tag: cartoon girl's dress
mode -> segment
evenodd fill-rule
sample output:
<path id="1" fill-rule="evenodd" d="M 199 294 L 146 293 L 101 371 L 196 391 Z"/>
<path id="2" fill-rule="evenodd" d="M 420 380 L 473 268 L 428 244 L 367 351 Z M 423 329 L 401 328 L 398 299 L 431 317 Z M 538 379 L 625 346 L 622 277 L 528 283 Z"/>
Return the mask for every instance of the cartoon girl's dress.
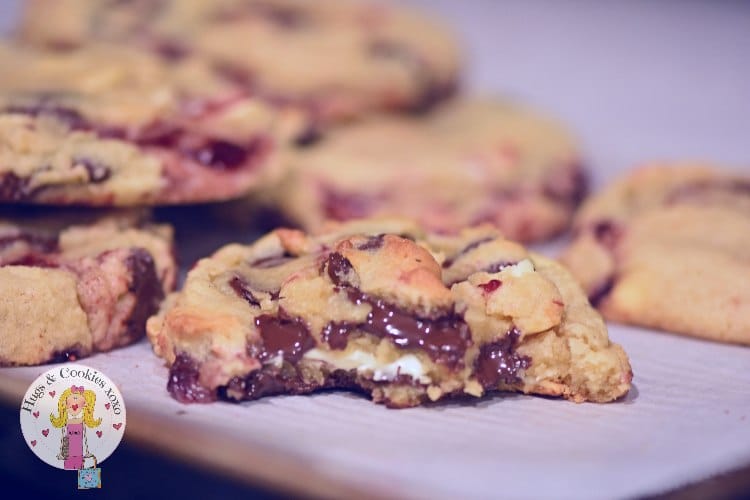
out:
<path id="1" fill-rule="evenodd" d="M 77 470 L 83 468 L 83 423 L 69 423 L 66 427 L 66 431 L 68 439 L 68 455 L 64 462 L 64 469 L 69 470 Z"/>

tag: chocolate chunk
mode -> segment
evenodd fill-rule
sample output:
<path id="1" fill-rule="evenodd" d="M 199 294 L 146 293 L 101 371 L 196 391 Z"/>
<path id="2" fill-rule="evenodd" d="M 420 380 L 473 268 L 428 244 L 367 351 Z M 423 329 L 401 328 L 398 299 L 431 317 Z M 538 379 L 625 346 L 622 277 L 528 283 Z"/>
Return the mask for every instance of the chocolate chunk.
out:
<path id="1" fill-rule="evenodd" d="M 170 368 L 169 379 L 167 385 L 167 390 L 173 398 L 183 403 L 206 403 L 214 401 L 216 398 L 214 392 L 201 385 L 199 381 L 199 366 L 191 357 L 184 353 L 178 353 L 174 362 Z"/>
<path id="2" fill-rule="evenodd" d="M 226 386 L 218 388 L 218 397 L 222 399 L 233 401 L 250 400 L 258 399 L 262 397 L 295 392 L 290 388 L 294 385 L 288 380 L 283 380 L 276 371 L 260 369 L 244 377 L 233 377 Z M 296 377 L 292 377 L 291 380 L 296 380 Z"/>
<path id="3" fill-rule="evenodd" d="M 135 299 L 135 304 L 126 323 L 126 339 L 135 340 L 145 335 L 145 328 L 146 320 L 158 310 L 160 304 L 164 297 L 164 292 L 157 274 L 153 258 L 149 252 L 141 248 L 135 248 L 126 260 L 126 265 L 130 271 L 131 277 L 129 288 Z"/>
<path id="4" fill-rule="evenodd" d="M 609 277 L 599 286 L 594 289 L 589 295 L 589 301 L 594 307 L 598 307 L 605 298 L 607 297 L 614 287 L 615 283 L 614 277 Z"/>
<path id="5" fill-rule="evenodd" d="M 383 247 L 385 234 L 380 234 L 376 236 L 370 236 L 365 243 L 364 243 L 356 247 L 359 250 L 375 250 Z"/>
<path id="6" fill-rule="evenodd" d="M 234 276 L 229 282 L 229 284 L 234 291 L 238 296 L 246 301 L 251 305 L 256 307 L 260 307 L 260 302 L 254 295 L 250 290 L 248 283 L 244 279 L 239 276 Z"/>
<path id="7" fill-rule="evenodd" d="M 13 265 L 43 268 L 56 268 L 60 267 L 60 262 L 53 256 L 43 254 L 34 252 L 31 252 L 11 262 L 6 262 L 2 265 Z"/>
<path id="8" fill-rule="evenodd" d="M 0 201 L 22 201 L 28 198 L 27 190 L 28 184 L 28 178 L 21 178 L 12 172 L 8 172 L 0 177 Z"/>
<path id="9" fill-rule="evenodd" d="M 605 246 L 610 249 L 613 249 L 617 244 L 621 238 L 624 232 L 624 228 L 620 225 L 613 221 L 607 220 L 596 222 L 593 228 L 593 232 L 596 239 Z"/>
<path id="10" fill-rule="evenodd" d="M 317 124 L 311 121 L 303 130 L 294 140 L 294 144 L 299 147 L 306 147 L 310 146 L 319 142 L 322 137 L 322 135 Z"/>
<path id="11" fill-rule="evenodd" d="M 263 341 L 263 351 L 258 354 L 258 358 L 263 362 L 282 354 L 284 360 L 293 364 L 297 363 L 307 351 L 315 347 L 315 342 L 311 336 L 305 323 L 300 318 L 287 318 L 280 310 L 279 317 L 268 314 L 261 315 L 255 318 L 255 323 Z"/>
<path id="12" fill-rule="evenodd" d="M 309 16 L 306 15 L 304 11 L 290 7 L 271 5 L 256 5 L 254 9 L 278 27 L 286 29 L 298 29 L 302 27 L 310 21 Z"/>
<path id="13" fill-rule="evenodd" d="M 410 105 L 407 111 L 417 115 L 424 114 L 432 110 L 439 103 L 455 95 L 458 89 L 456 82 L 451 81 L 442 83 L 430 82 L 422 85 L 422 91 L 419 97 L 414 103 Z"/>
<path id="14" fill-rule="evenodd" d="M 283 254 L 278 256 L 274 256 L 262 258 L 257 260 L 250 263 L 250 266 L 264 269 L 265 268 L 270 268 L 279 266 L 288 262 L 294 259 L 295 257 L 288 253 Z"/>
<path id="15" fill-rule="evenodd" d="M 192 156 L 200 163 L 206 166 L 222 169 L 231 169 L 239 166 L 246 161 L 249 152 L 244 148 L 226 141 L 217 140 L 209 142 L 197 150 L 192 152 Z"/>
<path id="16" fill-rule="evenodd" d="M 572 206 L 578 206 L 584 199 L 588 191 L 588 180 L 583 169 L 576 165 L 570 165 L 553 176 L 546 183 L 543 188 L 543 192 L 545 196 L 553 200 Z"/>
<path id="17" fill-rule="evenodd" d="M 486 266 L 482 270 L 488 273 L 495 273 L 499 272 L 507 267 L 512 266 L 517 264 L 517 262 L 505 261 L 499 261 Z"/>
<path id="18" fill-rule="evenodd" d="M 496 238 L 489 236 L 491 237 L 485 237 L 471 243 L 465 247 L 451 258 L 446 260 L 443 264 L 443 268 L 447 268 L 451 266 L 458 258 L 464 255 L 477 248 L 483 244 L 491 241 Z"/>
<path id="19" fill-rule="evenodd" d="M 23 114 L 35 117 L 42 116 L 50 116 L 67 125 L 70 129 L 79 130 L 85 130 L 91 128 L 86 119 L 76 110 L 58 105 L 54 101 L 54 96 L 48 96 L 40 95 L 40 100 L 33 105 L 25 106 L 18 105 L 6 107 L 3 111 L 7 113 L 16 114 Z"/>
<path id="20" fill-rule="evenodd" d="M 327 273 L 333 283 L 337 286 L 350 286 L 350 284 L 347 280 L 348 277 L 354 270 L 350 261 L 338 252 L 332 252 L 327 259 Z"/>
<path id="21" fill-rule="evenodd" d="M 492 389 L 497 388 L 499 384 L 513 384 L 521 382 L 518 372 L 529 367 L 532 358 L 518 354 L 515 350 L 520 333 L 515 327 L 506 333 L 505 337 L 498 341 L 482 346 L 475 364 L 475 372 L 478 380 L 485 389 Z"/>
<path id="22" fill-rule="evenodd" d="M 419 96 L 409 107 L 408 111 L 417 114 L 425 113 L 431 109 L 439 102 L 451 96 L 456 90 L 455 82 L 443 83 L 436 82 L 429 76 L 433 73 L 425 59 L 408 45 L 392 40 L 381 39 L 369 44 L 369 54 L 373 57 L 390 59 L 398 62 L 408 69 L 421 89 Z"/>
<path id="23" fill-rule="evenodd" d="M 18 241 L 22 241 L 31 247 L 35 251 L 41 253 L 50 253 L 58 250 L 58 240 L 57 236 L 26 232 L 26 231 L 7 236 L 0 236 L 0 251 Z"/>
<path id="24" fill-rule="evenodd" d="M 155 51 L 159 56 L 167 61 L 174 62 L 184 59 L 189 54 L 189 50 L 183 45 L 173 40 L 162 40 L 155 45 Z"/>
<path id="25" fill-rule="evenodd" d="M 666 198 L 666 203 L 669 204 L 686 200 L 707 198 L 713 195 L 724 193 L 732 195 L 741 195 L 750 196 L 750 180 L 732 179 L 734 180 L 708 181 L 701 181 L 681 186 L 673 190 Z"/>
<path id="26" fill-rule="evenodd" d="M 49 363 L 56 363 L 73 362 L 85 356 L 84 351 L 81 346 L 76 346 L 70 348 L 63 351 L 57 351 L 53 353 L 49 360 Z"/>
<path id="27" fill-rule="evenodd" d="M 361 193 L 349 194 L 342 193 L 337 191 L 332 188 L 324 188 L 322 196 L 322 204 L 324 212 L 327 218 L 339 221 L 343 221 L 351 219 L 364 217 L 370 214 L 374 209 L 379 197 L 371 195 L 367 196 Z"/>
<path id="28" fill-rule="evenodd" d="M 87 170 L 89 177 L 89 181 L 92 183 L 100 183 L 106 180 L 111 176 L 111 169 L 100 161 L 88 158 L 74 158 L 73 163 L 81 165 Z"/>

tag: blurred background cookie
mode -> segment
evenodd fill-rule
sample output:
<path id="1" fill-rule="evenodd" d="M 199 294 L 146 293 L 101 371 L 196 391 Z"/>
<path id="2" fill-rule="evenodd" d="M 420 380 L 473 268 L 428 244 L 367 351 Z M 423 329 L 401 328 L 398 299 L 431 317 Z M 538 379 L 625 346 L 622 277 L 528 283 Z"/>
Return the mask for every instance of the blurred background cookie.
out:
<path id="1" fill-rule="evenodd" d="M 750 176 L 726 172 L 714 166 L 687 164 L 654 164 L 634 171 L 586 202 L 575 220 L 575 240 L 561 257 L 587 291 L 591 300 L 608 319 L 721 341 L 750 344 L 750 208 Z"/>
<path id="2" fill-rule="evenodd" d="M 405 7 L 361 1 L 319 0 L 312 2 L 301 0 L 140 0 L 127 2 L 90 0 L 34 0 L 27 3 L 20 35 L 24 41 L 56 48 L 79 46 L 93 40 L 107 40 L 139 44 L 166 59 L 179 59 L 188 55 L 200 55 L 235 81 L 265 99 L 296 103 L 314 110 L 322 121 L 347 118 L 375 109 L 423 109 L 452 93 L 458 78 L 460 58 L 456 43 L 449 31 L 430 19 Z"/>
<path id="3" fill-rule="evenodd" d="M 123 46 L 93 45 L 60 53 L 5 44 L 0 46 L 0 71 L 5 75 L 0 82 L 0 201 L 57 204 L 106 205 L 162 204 L 222 200 L 239 196 L 279 173 L 275 155 L 281 144 L 310 129 L 303 112 L 257 100 L 198 60 L 186 59 L 170 64 L 147 52 Z"/>
<path id="4" fill-rule="evenodd" d="M 290 174 L 271 197 L 287 218 L 310 230 L 316 230 L 328 219 L 341 221 L 359 217 L 400 215 L 415 218 L 433 231 L 455 232 L 464 227 L 488 222 L 500 229 L 508 238 L 527 242 L 549 238 L 567 228 L 573 213 L 585 194 L 586 185 L 579 152 L 571 135 L 557 122 L 519 105 L 498 99 L 461 98 L 448 103 L 421 117 L 378 116 L 334 130 L 317 144 L 289 154 Z"/>
<path id="5" fill-rule="evenodd" d="M 16 213 L 3 210 L 0 214 L 0 322 L 3 326 L 3 333 L 0 337 L 0 366 L 15 365 L 30 365 L 79 359 L 95 352 L 106 351 L 132 343 L 143 337 L 147 318 L 157 310 L 164 296 L 173 289 L 177 273 L 172 246 L 172 232 L 168 226 L 150 224 L 144 221 L 144 214 L 121 212 L 98 214 L 75 212 L 51 214 L 27 209 Z"/>

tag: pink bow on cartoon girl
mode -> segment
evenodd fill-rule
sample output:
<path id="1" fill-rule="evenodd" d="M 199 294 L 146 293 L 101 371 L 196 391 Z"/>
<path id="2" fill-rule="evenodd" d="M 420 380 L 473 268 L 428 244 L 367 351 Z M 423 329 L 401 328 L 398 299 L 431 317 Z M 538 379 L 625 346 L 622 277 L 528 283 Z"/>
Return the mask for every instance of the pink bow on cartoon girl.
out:
<path id="1" fill-rule="evenodd" d="M 78 393 L 83 394 L 84 392 L 84 387 L 82 386 L 78 386 L 72 385 L 70 389 L 71 391 L 71 393 Z"/>

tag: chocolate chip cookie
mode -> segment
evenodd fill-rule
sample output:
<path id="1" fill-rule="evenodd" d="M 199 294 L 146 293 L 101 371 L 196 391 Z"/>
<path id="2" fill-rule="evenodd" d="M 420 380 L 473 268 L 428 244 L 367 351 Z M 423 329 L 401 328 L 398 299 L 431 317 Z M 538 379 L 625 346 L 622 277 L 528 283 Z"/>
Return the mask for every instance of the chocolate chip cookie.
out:
<path id="1" fill-rule="evenodd" d="M 242 401 L 277 394 L 303 394 L 324 388 L 356 389 L 371 395 L 373 401 L 400 408 L 460 395 L 476 398 L 495 391 L 514 391 L 563 397 L 575 401 L 608 402 L 627 393 L 632 375 L 626 352 L 609 340 L 604 322 L 564 267 L 503 238 L 490 225 L 466 230 L 455 236 L 430 234 L 409 222 L 385 219 L 357 221 L 335 226 L 315 236 L 295 230 L 278 229 L 249 246 L 229 245 L 197 263 L 188 275 L 183 290 L 168 297 L 158 315 L 149 319 L 147 329 L 155 351 L 170 366 L 168 391 L 181 402 Z"/>
<path id="2" fill-rule="evenodd" d="M 585 180 L 576 146 L 566 130 L 555 122 L 515 104 L 498 100 L 464 99 L 447 104 L 425 117 L 380 116 L 333 131 L 319 144 L 294 153 L 288 160 L 291 173 L 272 198 L 288 218 L 314 232 L 328 219 L 339 220 L 375 216 L 408 216 L 437 232 L 457 232 L 460 228 L 486 222 L 495 225 L 509 238 L 527 242 L 547 238 L 565 229 L 585 191 Z"/>
<path id="3" fill-rule="evenodd" d="M 686 164 L 682 165 L 652 165 L 640 168 L 616 182 L 585 204 L 575 222 L 576 237 L 562 258 L 589 295 L 590 299 L 608 319 L 719 341 L 750 344 L 750 194 L 750 177 L 707 166 Z"/>
<path id="4" fill-rule="evenodd" d="M 202 62 L 190 59 L 168 64 L 148 53 L 126 47 L 98 45 L 65 52 L 52 52 L 0 44 L 0 179 L 0 202 L 125 206 L 223 200 L 240 196 L 278 173 L 275 153 L 280 143 L 293 139 L 294 132 L 308 133 L 305 112 L 262 101 L 223 78 Z"/>
<path id="5" fill-rule="evenodd" d="M 144 336 L 146 319 L 156 311 L 165 294 L 173 289 L 176 271 L 172 248 L 172 235 L 170 226 L 148 224 L 136 213 L 112 213 L 105 216 L 88 213 L 58 214 L 54 217 L 26 210 L 14 213 L 0 212 L 0 320 L 3 330 L 0 340 L 0 366 L 17 365 L 33 365 L 81 358 L 95 352 L 105 351 L 129 344 Z"/>
<path id="6" fill-rule="evenodd" d="M 93 39 L 138 43 L 169 61 L 191 55 L 204 57 L 231 78 L 260 95 L 279 101 L 294 102 L 316 110 L 321 121 L 351 117 L 372 109 L 423 109 L 453 92 L 459 70 L 459 52 L 452 35 L 436 23 L 402 6 L 343 0 L 222 0 L 142 0 L 126 2 L 107 0 L 34 0 L 29 2 L 20 32 L 24 41 L 60 48 L 77 46 Z"/>

